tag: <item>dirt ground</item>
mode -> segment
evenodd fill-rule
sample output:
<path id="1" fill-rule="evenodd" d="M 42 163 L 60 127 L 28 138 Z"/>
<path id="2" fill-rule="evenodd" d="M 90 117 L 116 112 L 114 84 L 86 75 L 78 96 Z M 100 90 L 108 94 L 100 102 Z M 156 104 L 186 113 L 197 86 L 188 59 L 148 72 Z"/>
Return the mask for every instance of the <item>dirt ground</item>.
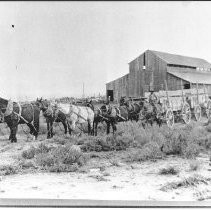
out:
<path id="1" fill-rule="evenodd" d="M 197 174 L 209 179 L 211 177 L 210 154 L 201 154 L 197 159 L 200 164 L 200 168 L 195 171 L 190 171 L 190 160 L 185 159 L 175 156 L 169 156 L 166 158 L 154 161 L 148 161 L 136 163 L 128 163 L 122 158 L 128 151 L 113 152 L 101 152 L 100 155 L 93 158 L 83 167 L 78 172 L 64 173 L 47 173 L 34 171 L 25 173 L 5 176 L 0 176 L 0 198 L 20 198 L 73 199 L 115 200 L 134 200 L 157 201 L 211 201 L 211 187 L 210 183 L 199 183 L 194 186 L 183 186 L 165 191 L 161 188 L 168 183 L 184 180 L 184 179 Z M 7 139 L 9 135 L 1 136 L 0 141 L 0 165 L 11 164 L 15 164 L 18 156 L 27 148 L 31 146 L 45 141 L 46 134 L 41 135 L 36 142 L 31 139 L 27 139 L 27 136 L 23 134 L 18 134 L 18 143 L 12 145 Z M 160 175 L 158 171 L 169 166 L 173 166 L 179 169 L 179 174 L 175 175 Z"/>

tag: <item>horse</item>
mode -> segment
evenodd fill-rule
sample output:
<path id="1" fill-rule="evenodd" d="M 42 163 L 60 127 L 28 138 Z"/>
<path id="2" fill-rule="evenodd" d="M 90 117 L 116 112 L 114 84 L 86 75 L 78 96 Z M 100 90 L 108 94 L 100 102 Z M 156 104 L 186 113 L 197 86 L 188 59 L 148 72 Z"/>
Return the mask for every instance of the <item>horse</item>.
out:
<path id="1" fill-rule="evenodd" d="M 152 127 L 154 121 L 155 122 L 160 126 L 158 127 L 160 127 L 162 123 L 162 107 L 159 103 L 155 104 L 152 104 L 145 100 L 143 100 L 140 102 L 141 110 L 139 116 L 142 122 L 142 126 L 145 128 L 146 123 L 148 125 L 149 123 Z"/>
<path id="2" fill-rule="evenodd" d="M 99 110 L 98 112 L 99 112 L 101 116 L 101 120 L 103 118 L 107 125 L 107 134 L 111 133 L 110 132 L 110 126 L 112 126 L 113 131 L 113 135 L 115 133 L 117 129 L 116 126 L 117 122 L 123 122 L 128 120 L 128 112 L 126 106 L 118 106 L 120 107 L 107 105 L 102 105 Z"/>
<path id="3" fill-rule="evenodd" d="M 123 104 L 127 107 L 129 120 L 132 120 L 130 121 L 135 120 L 137 122 L 139 119 L 139 115 L 141 108 L 139 104 L 135 102 L 135 103 L 132 102 L 128 100 L 129 101 L 127 101 Z"/>
<path id="4" fill-rule="evenodd" d="M 1 98 L 0 99 L 0 108 L 1 116 L 3 116 L 3 121 L 7 123 L 7 124 L 10 129 L 10 133 L 9 140 L 11 140 L 11 143 L 16 142 L 17 142 L 17 138 L 16 136 L 18 128 L 18 124 L 26 124 L 30 129 L 30 134 L 34 135 L 34 138 L 37 139 L 39 131 L 39 123 L 40 109 L 35 104 L 29 103 L 20 105 L 19 103 L 8 100 Z"/>
<path id="5" fill-rule="evenodd" d="M 107 119 L 108 121 L 108 119 L 102 116 L 102 112 L 100 108 L 98 107 L 95 108 L 93 104 L 91 102 L 87 102 L 89 103 L 86 103 L 86 106 L 91 108 L 93 110 L 94 114 L 93 129 L 93 135 L 96 136 L 97 136 L 97 131 L 98 125 L 101 121 L 101 123 L 106 122 Z"/>
<path id="6" fill-rule="evenodd" d="M 69 127 L 67 121 L 66 115 L 60 110 L 59 110 L 57 106 L 46 99 L 44 101 L 42 98 L 38 99 L 37 97 L 36 103 L 37 105 L 43 113 L 44 118 L 45 117 L 47 125 L 47 139 L 48 139 L 52 138 L 54 134 L 53 131 L 53 123 L 56 122 L 61 122 L 63 125 L 65 132 L 63 133 L 67 134 L 67 129 L 69 129 L 69 134 L 71 134 L 70 128 Z"/>
<path id="7" fill-rule="evenodd" d="M 66 115 L 68 124 L 69 124 L 70 128 L 70 130 L 69 128 L 70 135 L 72 130 L 75 130 L 77 124 L 83 125 L 82 124 L 88 123 L 88 135 L 93 135 L 93 130 L 94 116 L 94 112 L 90 107 L 86 106 L 79 106 L 71 104 L 66 104 L 58 103 L 58 106 L 61 111 Z"/>

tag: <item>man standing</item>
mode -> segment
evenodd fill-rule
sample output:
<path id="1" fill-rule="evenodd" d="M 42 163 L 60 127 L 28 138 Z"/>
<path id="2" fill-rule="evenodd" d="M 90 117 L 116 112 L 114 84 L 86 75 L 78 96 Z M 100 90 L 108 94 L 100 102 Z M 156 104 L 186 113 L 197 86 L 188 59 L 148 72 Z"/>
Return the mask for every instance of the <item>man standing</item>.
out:
<path id="1" fill-rule="evenodd" d="M 149 99 L 149 103 L 153 105 L 158 101 L 158 98 L 154 92 L 155 91 L 150 91 Z"/>

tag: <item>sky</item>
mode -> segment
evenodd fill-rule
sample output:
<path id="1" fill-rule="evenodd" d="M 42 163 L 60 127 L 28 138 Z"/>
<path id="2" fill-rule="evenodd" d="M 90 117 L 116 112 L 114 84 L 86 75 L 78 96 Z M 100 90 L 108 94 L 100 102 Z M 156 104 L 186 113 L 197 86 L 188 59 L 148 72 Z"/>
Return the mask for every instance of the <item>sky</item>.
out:
<path id="1" fill-rule="evenodd" d="M 148 49 L 200 58 L 211 62 L 211 2 L 152 2 L 125 1 L 109 2 L 59 2 L 51 1 L 43 2 L 0 2 L 0 97 L 15 100 L 33 100 L 39 97 L 47 98 L 69 96 L 80 97 L 83 93 L 83 82 L 85 96 L 105 94 L 106 90 L 105 83 L 129 73 L 128 63 Z"/>

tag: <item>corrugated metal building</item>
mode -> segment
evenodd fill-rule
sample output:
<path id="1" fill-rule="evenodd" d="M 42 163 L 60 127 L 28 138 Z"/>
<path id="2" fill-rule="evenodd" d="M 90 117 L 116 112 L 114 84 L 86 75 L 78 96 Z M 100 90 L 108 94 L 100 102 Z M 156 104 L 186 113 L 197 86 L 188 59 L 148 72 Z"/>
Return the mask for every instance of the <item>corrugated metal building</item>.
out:
<path id="1" fill-rule="evenodd" d="M 199 87 L 205 85 L 208 89 L 209 96 L 211 93 L 211 64 L 203 59 L 184 56 L 161 52 L 148 50 L 142 54 L 138 57 L 129 63 L 129 74 L 115 80 L 106 84 L 106 93 L 108 98 L 110 96 L 111 101 L 115 100 L 119 100 L 121 96 L 132 97 L 137 97 L 144 96 L 144 93 L 149 91 L 150 89 L 154 89 L 154 91 L 157 91 L 165 89 L 165 80 L 169 90 L 176 90 L 181 89 L 181 84 L 185 90 L 186 89 L 193 88 L 198 83 Z"/>

